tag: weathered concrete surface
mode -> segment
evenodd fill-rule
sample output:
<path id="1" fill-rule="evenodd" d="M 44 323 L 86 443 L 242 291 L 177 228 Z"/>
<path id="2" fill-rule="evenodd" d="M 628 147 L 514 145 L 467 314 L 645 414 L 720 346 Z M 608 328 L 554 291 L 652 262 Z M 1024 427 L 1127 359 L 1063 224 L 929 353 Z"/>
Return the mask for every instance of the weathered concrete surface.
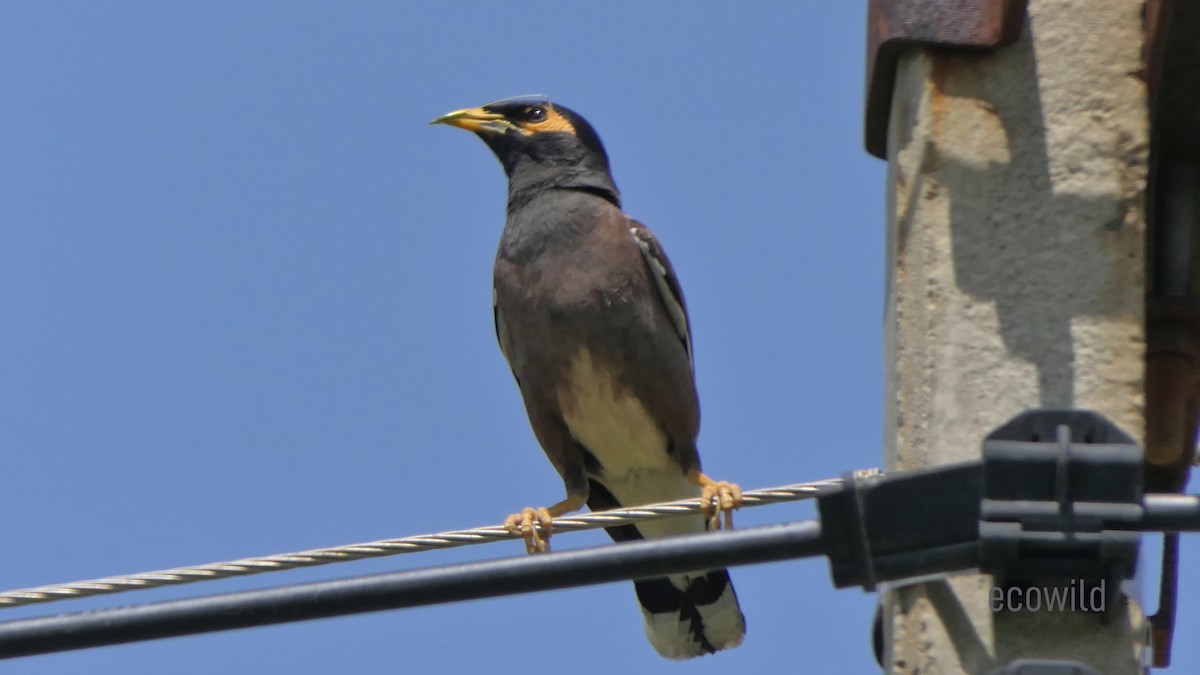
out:
<path id="1" fill-rule="evenodd" d="M 976 457 L 986 433 L 1022 410 L 1034 407 L 1075 407 L 1099 410 L 1139 441 L 1143 435 L 1144 193 L 1148 150 L 1145 91 L 1139 76 L 1142 33 L 1139 0 L 1031 0 L 1028 23 L 1018 44 L 987 54 L 913 51 L 900 61 L 889 129 L 889 243 L 892 274 L 888 287 L 887 468 L 906 469 Z M 1141 673 L 1142 609 L 1135 603 L 1120 609 L 1105 626 L 1093 615 L 1056 612 L 992 613 L 988 606 L 989 577 L 969 575 L 895 590 L 885 604 L 885 664 L 898 673 L 987 673 L 1018 656 L 1077 659 L 1104 673 Z"/>

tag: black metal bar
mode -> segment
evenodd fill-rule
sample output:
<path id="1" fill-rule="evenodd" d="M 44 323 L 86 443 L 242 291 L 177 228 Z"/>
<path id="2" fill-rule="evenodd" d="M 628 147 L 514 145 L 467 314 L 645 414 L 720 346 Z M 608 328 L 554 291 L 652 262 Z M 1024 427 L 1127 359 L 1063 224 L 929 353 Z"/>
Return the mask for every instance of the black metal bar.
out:
<path id="1" fill-rule="evenodd" d="M 787 524 L 642 541 L 547 554 L 303 584 L 96 611 L 31 618 L 0 623 L 0 659 L 223 630 L 523 593 L 708 569 L 820 555 L 824 552 L 820 524 L 814 520 Z"/>
<path id="2" fill-rule="evenodd" d="M 1200 495 L 1160 494 L 1148 494 L 1143 497 L 1144 511 L 1141 530 L 1146 531 L 1183 532 L 1200 532 Z"/>

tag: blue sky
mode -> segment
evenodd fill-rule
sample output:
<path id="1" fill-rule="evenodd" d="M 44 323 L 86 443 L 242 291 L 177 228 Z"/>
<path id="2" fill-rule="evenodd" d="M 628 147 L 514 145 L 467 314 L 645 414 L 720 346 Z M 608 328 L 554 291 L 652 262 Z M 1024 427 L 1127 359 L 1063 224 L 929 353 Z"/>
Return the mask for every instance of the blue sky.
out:
<path id="1" fill-rule="evenodd" d="M 584 114 L 604 138 L 627 211 L 658 232 L 689 299 L 703 417 L 700 447 L 708 474 L 753 488 L 828 477 L 881 463 L 885 165 L 862 150 L 864 2 L 678 6 L 661 3 L 534 3 L 64 2 L 5 4 L 0 10 L 0 81 L 6 102 L 0 133 L 0 299 L 5 317 L 0 340 L 0 438 L 5 465 L 0 586 L 13 588 L 497 523 L 516 508 L 558 501 L 563 486 L 532 437 L 515 385 L 495 343 L 490 312 L 492 259 L 504 217 L 504 174 L 484 145 L 467 133 L 426 124 L 446 111 L 516 94 L 544 93 Z M 152 673 L 388 671 L 497 672 L 872 672 L 868 631 L 874 598 L 857 590 L 832 591 L 823 559 L 734 569 L 750 635 L 742 648 L 680 666 L 657 658 L 644 637 L 631 586 L 622 584 L 224 633 L 1 662 L 0 673 Z M 0 620 L 520 554 L 523 545 L 513 542 L 0 612 Z M 748 526 L 812 516 L 808 504 L 745 510 L 737 523 Z M 607 542 L 595 532 L 557 538 L 560 549 Z M 1195 645 L 1179 644 L 1180 663 L 1200 661 Z M 1196 630 L 1185 605 L 1180 630 Z"/>

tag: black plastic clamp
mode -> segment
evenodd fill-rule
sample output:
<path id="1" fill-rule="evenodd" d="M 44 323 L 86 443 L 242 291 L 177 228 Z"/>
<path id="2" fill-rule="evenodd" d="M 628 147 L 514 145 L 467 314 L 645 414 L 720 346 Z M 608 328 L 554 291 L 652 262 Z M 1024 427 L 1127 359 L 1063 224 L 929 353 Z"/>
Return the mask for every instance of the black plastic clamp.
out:
<path id="1" fill-rule="evenodd" d="M 839 588 L 857 585 L 873 591 L 877 583 L 974 567 L 978 564 L 978 533 L 981 480 L 981 466 L 978 461 L 961 464 L 933 467 L 892 474 L 845 474 L 845 489 L 819 498 L 818 503 L 825 549 L 829 558 L 834 585 Z"/>
<path id="2" fill-rule="evenodd" d="M 1109 581 L 1108 589 L 1115 594 L 1121 581 L 1133 576 L 1138 558 L 1139 526 L 1143 518 L 1142 448 L 1098 412 L 1071 410 L 1039 410 L 1023 413 L 989 434 L 983 445 L 983 475 L 979 530 L 981 571 L 992 573 L 1001 582 L 1014 579 L 1063 578 Z"/>
<path id="3" fill-rule="evenodd" d="M 847 474 L 843 490 L 818 498 L 823 539 L 836 587 L 859 586 L 872 591 L 878 583 L 974 568 L 995 574 L 999 580 L 1067 578 L 1089 580 L 1108 579 L 1107 590 L 1116 594 L 1120 581 L 1133 575 L 1137 560 L 1139 531 L 1142 520 L 1142 449 L 1108 420 L 1093 411 L 1040 410 L 1023 413 L 990 434 L 984 442 L 984 460 L 881 475 Z"/>

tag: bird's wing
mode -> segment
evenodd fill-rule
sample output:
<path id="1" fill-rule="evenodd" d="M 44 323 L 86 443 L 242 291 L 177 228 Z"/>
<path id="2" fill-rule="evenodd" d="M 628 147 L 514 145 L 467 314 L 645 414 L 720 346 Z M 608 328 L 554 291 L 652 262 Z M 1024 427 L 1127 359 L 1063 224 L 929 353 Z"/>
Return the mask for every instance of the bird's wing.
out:
<path id="1" fill-rule="evenodd" d="M 520 380 L 513 366 L 510 349 L 511 343 L 508 327 L 504 319 L 504 316 L 498 302 L 498 293 L 494 284 L 493 286 L 493 310 L 494 326 L 498 342 L 501 350 L 512 371 L 514 376 L 517 380 L 518 386 L 520 386 Z"/>
<path id="2" fill-rule="evenodd" d="M 682 291 L 673 269 L 661 245 L 653 233 L 646 226 L 630 219 L 630 231 L 639 248 L 655 282 L 655 286 L 688 356 L 689 361 L 694 370 L 694 361 L 690 331 L 690 323 Z"/>

